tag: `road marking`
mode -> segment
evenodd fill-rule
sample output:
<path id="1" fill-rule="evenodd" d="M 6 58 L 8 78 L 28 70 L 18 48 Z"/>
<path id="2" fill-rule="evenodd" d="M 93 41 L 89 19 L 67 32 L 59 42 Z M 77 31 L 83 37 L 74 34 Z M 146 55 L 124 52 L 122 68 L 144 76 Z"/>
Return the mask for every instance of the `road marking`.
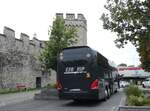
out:
<path id="1" fill-rule="evenodd" d="M 122 97 L 120 102 L 119 105 L 120 106 L 122 106 L 125 100 L 125 97 Z"/>
<path id="2" fill-rule="evenodd" d="M 119 107 L 124 105 L 124 104 L 126 97 L 124 95 L 120 100 L 119 104 L 118 105 L 118 106 L 112 108 L 112 111 L 119 111 Z"/>

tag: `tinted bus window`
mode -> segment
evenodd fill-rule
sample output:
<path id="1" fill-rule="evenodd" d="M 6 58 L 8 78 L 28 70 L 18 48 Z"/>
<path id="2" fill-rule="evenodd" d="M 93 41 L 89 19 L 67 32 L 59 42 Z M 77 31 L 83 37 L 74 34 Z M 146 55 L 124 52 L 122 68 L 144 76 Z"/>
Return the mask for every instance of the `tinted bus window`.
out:
<path id="1" fill-rule="evenodd" d="M 73 50 L 69 49 L 65 50 L 62 52 L 63 58 L 62 62 L 63 61 L 70 61 L 74 60 L 72 61 L 83 60 L 89 60 L 90 59 L 92 55 L 89 51 L 90 50 L 86 48 L 82 48 L 82 50 L 80 49 L 75 49 Z"/>

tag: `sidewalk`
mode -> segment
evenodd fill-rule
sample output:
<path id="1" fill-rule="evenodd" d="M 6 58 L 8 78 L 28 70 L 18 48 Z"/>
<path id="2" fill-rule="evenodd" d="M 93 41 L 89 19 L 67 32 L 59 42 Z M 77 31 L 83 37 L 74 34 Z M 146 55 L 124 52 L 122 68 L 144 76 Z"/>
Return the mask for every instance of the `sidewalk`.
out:
<path id="1" fill-rule="evenodd" d="M 35 91 L 21 92 L 17 93 L 7 94 L 0 94 L 0 107 L 11 104 L 22 102 L 27 100 L 32 99 L 34 98 L 34 94 L 37 93 L 41 92 L 39 91 L 41 90 L 37 90 Z"/>

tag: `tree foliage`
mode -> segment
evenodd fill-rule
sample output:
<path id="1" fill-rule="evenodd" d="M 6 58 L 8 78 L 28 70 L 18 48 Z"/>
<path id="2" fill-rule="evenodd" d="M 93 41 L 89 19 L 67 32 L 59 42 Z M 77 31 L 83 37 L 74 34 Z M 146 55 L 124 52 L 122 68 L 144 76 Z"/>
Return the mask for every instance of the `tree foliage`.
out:
<path id="1" fill-rule="evenodd" d="M 42 66 L 43 68 L 48 70 L 52 69 L 56 71 L 57 67 L 57 56 L 60 52 L 62 49 L 74 44 L 75 42 L 76 44 L 77 39 L 76 30 L 75 28 L 70 26 L 70 27 L 65 26 L 65 22 L 63 18 L 59 17 L 57 17 L 53 23 L 52 29 L 48 31 L 50 32 L 49 42 L 48 40 L 47 42 L 43 50 L 43 51 L 40 56 L 40 60 L 42 64 Z"/>
<path id="2" fill-rule="evenodd" d="M 115 41 L 117 47 L 122 47 L 129 42 L 130 42 L 136 47 L 138 52 L 139 52 L 140 60 L 142 64 L 142 66 L 146 71 L 150 71 L 150 1 L 148 0 L 107 0 L 105 7 L 107 10 L 106 12 L 102 14 L 101 18 L 103 22 L 103 28 L 106 29 L 111 30 L 111 31 L 116 33 L 117 34 L 117 38 Z"/>

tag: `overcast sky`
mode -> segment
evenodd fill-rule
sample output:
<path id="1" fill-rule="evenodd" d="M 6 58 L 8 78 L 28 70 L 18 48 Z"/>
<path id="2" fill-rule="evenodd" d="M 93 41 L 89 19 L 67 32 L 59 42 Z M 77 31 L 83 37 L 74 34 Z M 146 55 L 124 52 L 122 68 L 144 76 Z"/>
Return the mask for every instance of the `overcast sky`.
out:
<path id="1" fill-rule="evenodd" d="M 102 21 L 100 21 L 100 17 L 101 15 L 104 11 L 104 7 L 103 7 L 106 1 L 107 0 L 0 0 L 0 33 L 3 33 L 3 26 L 7 26 L 15 30 L 16 34 L 16 38 L 19 38 L 21 32 L 25 33 L 30 36 L 31 40 L 35 32 L 37 34 L 37 38 L 41 40 L 48 40 L 48 27 L 52 25 L 52 21 L 54 20 L 56 12 L 57 13 L 76 13 L 74 14 L 80 13 L 84 14 L 84 15 L 87 20 L 87 25 L 88 33 L 87 31 L 88 46 L 89 46 L 98 51 L 110 60 L 115 62 L 117 65 L 121 63 L 125 63 L 128 65 L 136 65 L 140 64 L 138 54 L 135 48 L 131 44 L 127 45 L 124 49 L 118 49 L 113 42 L 117 36 L 109 31 L 103 29 L 102 25 Z"/>

